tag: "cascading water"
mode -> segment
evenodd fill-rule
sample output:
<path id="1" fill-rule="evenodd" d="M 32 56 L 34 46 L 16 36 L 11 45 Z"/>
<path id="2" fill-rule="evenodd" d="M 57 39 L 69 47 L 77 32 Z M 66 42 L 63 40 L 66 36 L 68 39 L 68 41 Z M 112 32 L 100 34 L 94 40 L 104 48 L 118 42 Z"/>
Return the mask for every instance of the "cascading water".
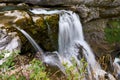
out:
<path id="1" fill-rule="evenodd" d="M 95 59 L 94 55 L 86 41 L 84 39 L 82 28 L 82 26 L 80 22 L 79 16 L 71 11 L 68 11 L 63 14 L 60 14 L 59 29 L 59 51 L 60 55 L 69 61 L 70 64 L 72 62 L 70 61 L 73 56 L 79 65 L 80 61 L 77 57 L 81 54 L 82 54 L 82 53 L 79 53 L 79 48 L 76 48 L 76 45 L 82 46 L 83 48 L 83 55 L 84 54 L 89 66 L 88 67 L 88 72 L 91 76 L 91 71 L 92 73 L 91 69 L 93 70 L 97 69 L 101 69 L 100 66 Z"/>
<path id="2" fill-rule="evenodd" d="M 74 13 L 71 11 L 60 10 L 48 11 L 40 9 L 34 9 L 30 11 L 35 14 L 58 14 L 60 15 L 59 26 L 59 44 L 58 42 L 59 46 L 58 55 L 60 59 L 61 62 L 66 62 L 70 65 L 74 64 L 71 62 L 72 58 L 74 58 L 79 66 L 79 67 L 82 66 L 78 63 L 80 63 L 80 59 L 78 57 L 81 53 L 79 53 L 79 49 L 80 45 L 82 47 L 82 51 L 86 59 L 87 63 L 88 61 L 88 66 L 87 68 L 89 77 L 90 77 L 89 79 L 91 80 L 96 79 L 94 80 L 99 80 L 99 76 L 107 74 L 106 73 L 106 72 L 100 68 L 100 66 L 95 59 L 95 57 L 92 51 L 87 43 L 84 39 L 82 28 L 82 26 L 80 22 L 79 16 L 75 13 Z M 111 79 L 111 75 L 107 75 L 110 77 Z M 82 56 L 79 57 L 81 58 Z M 114 78 L 112 79 L 114 80 Z M 77 46 L 79 47 L 76 47 Z"/>
<path id="3" fill-rule="evenodd" d="M 96 64 L 96 62 L 93 54 L 91 50 L 90 49 L 90 48 L 84 39 L 83 32 L 82 33 L 82 28 L 79 18 L 77 14 L 73 13 L 70 11 L 66 13 L 65 13 L 60 16 L 59 27 L 59 53 L 66 57 L 67 58 L 68 56 L 77 55 L 75 56 L 79 55 L 78 51 L 76 50 L 75 45 L 79 45 L 80 44 L 85 50 L 83 51 L 87 53 L 85 53 L 87 58 L 88 56 L 91 61 L 92 59 L 92 62 Z"/>

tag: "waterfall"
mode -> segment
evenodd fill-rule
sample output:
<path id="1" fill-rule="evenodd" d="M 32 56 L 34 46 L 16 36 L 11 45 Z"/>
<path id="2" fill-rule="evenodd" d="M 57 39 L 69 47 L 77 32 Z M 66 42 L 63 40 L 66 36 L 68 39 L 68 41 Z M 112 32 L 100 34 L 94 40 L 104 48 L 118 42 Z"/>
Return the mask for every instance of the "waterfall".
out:
<path id="1" fill-rule="evenodd" d="M 60 17 L 59 22 L 59 37 L 58 41 L 59 39 L 58 43 L 59 41 L 58 45 L 59 44 L 58 48 L 59 46 L 58 52 L 62 63 L 62 61 L 68 62 L 68 64 L 72 65 L 71 58 L 73 57 L 76 61 L 78 64 L 79 66 L 80 60 L 78 58 L 79 55 L 82 54 L 82 53 L 79 54 L 79 48 L 75 47 L 78 45 L 78 46 L 82 46 L 83 48 L 83 52 L 87 61 L 89 66 L 88 67 L 88 71 L 90 74 L 91 70 L 90 71 L 91 67 L 93 69 L 97 68 L 100 69 L 100 66 L 95 59 L 94 55 L 91 49 L 87 43 L 84 39 L 82 28 L 82 26 L 78 15 L 75 13 L 71 11 L 61 10 L 57 11 L 59 10 L 48 11 L 41 9 L 34 9 L 29 11 L 33 12 L 31 13 L 38 14 L 59 14 Z"/>
<path id="2" fill-rule="evenodd" d="M 58 37 L 59 35 L 58 44 L 58 48 L 59 46 L 58 52 L 57 54 L 60 59 L 61 62 L 67 62 L 69 66 L 73 65 L 72 60 L 72 58 L 74 58 L 76 62 L 79 66 L 80 67 L 83 65 L 80 65 L 80 59 L 82 58 L 81 54 L 83 54 L 88 64 L 87 68 L 89 79 L 91 80 L 95 79 L 96 80 L 100 80 L 98 79 L 102 76 L 103 78 L 105 74 L 107 74 L 104 70 L 102 70 L 100 66 L 96 60 L 94 54 L 91 49 L 87 42 L 84 39 L 82 28 L 82 26 L 78 15 L 75 13 L 71 11 L 61 10 L 55 10 L 49 11 L 41 9 L 32 9 L 34 10 L 29 10 L 34 14 L 58 14 L 59 16 L 59 32 Z M 108 76 L 110 80 L 115 80 L 112 75 L 108 74 Z M 80 50 L 82 50 L 81 53 L 79 51 L 81 46 L 82 49 Z"/>
<path id="3" fill-rule="evenodd" d="M 81 54 L 82 54 L 81 52 L 80 54 L 79 52 L 79 48 L 76 47 L 76 45 L 84 47 L 83 48 L 83 53 L 84 54 L 89 66 L 88 67 L 88 72 L 90 75 L 92 71 L 91 70 L 92 67 L 92 70 L 96 68 L 97 69 L 101 69 L 100 66 L 95 59 L 94 55 L 91 49 L 87 43 L 84 39 L 82 28 L 82 26 L 80 22 L 79 16 L 75 13 L 73 13 L 72 11 L 68 11 L 63 14 L 60 14 L 59 27 L 59 54 L 70 62 L 67 62 L 72 64 L 71 61 L 71 57 L 74 57 L 78 64 L 80 63 L 78 58 L 76 57 L 79 56 Z"/>

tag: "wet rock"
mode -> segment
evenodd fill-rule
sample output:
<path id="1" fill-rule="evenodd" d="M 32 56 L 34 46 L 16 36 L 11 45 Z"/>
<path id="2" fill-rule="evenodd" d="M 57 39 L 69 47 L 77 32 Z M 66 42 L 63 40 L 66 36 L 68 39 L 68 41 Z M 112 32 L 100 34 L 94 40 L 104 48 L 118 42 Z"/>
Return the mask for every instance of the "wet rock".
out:
<path id="1" fill-rule="evenodd" d="M 113 77 L 114 76 L 108 73 L 103 70 L 96 70 L 93 74 L 94 79 L 104 80 L 108 79 L 106 80 L 117 80 Z M 92 78 L 91 80 L 93 80 Z"/>
<path id="2" fill-rule="evenodd" d="M 63 72 L 65 74 L 66 74 L 65 69 L 61 62 L 59 57 L 60 57 L 57 52 L 46 52 L 42 55 L 38 55 L 41 53 L 37 52 L 39 53 L 36 53 L 36 57 L 40 60 L 42 60 L 42 61 L 49 69 L 51 67 L 54 71 L 55 69 L 53 68 L 57 68 L 57 70 L 59 70 Z"/>

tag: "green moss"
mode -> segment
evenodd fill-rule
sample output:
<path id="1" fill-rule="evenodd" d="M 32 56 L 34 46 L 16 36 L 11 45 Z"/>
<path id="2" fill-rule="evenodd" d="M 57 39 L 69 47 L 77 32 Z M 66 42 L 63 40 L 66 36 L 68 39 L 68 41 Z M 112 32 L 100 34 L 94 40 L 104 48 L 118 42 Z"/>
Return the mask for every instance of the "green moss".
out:
<path id="1" fill-rule="evenodd" d="M 46 16 L 46 19 L 45 19 L 47 27 L 48 35 L 51 41 L 52 45 L 54 45 L 53 48 L 57 50 L 58 46 L 57 48 L 58 44 L 58 28 L 59 16 L 57 15 L 53 15 L 51 16 Z M 48 25 L 47 26 L 47 24 L 48 24 Z"/>
<path id="2" fill-rule="evenodd" d="M 108 26 L 104 29 L 106 40 L 107 41 L 110 43 L 113 43 L 120 42 L 120 20 L 112 20 L 108 22 Z"/>
<path id="3" fill-rule="evenodd" d="M 44 20 L 41 16 L 39 19 L 37 19 L 35 24 L 39 27 L 43 29 L 46 27 L 45 22 L 44 24 Z"/>

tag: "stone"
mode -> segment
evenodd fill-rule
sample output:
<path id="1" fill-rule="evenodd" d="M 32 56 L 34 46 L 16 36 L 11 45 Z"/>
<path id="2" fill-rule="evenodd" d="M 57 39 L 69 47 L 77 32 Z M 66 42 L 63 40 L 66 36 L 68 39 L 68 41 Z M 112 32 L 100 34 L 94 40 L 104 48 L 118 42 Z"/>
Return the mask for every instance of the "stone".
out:
<path id="1" fill-rule="evenodd" d="M 8 51 L 12 52 L 10 51 L 19 50 L 20 52 L 21 46 L 20 39 L 17 35 L 16 37 L 16 32 L 8 33 L 7 34 L 6 30 L 0 30 L 0 37 L 1 35 L 0 40 L 0 51 L 4 50 Z"/>

